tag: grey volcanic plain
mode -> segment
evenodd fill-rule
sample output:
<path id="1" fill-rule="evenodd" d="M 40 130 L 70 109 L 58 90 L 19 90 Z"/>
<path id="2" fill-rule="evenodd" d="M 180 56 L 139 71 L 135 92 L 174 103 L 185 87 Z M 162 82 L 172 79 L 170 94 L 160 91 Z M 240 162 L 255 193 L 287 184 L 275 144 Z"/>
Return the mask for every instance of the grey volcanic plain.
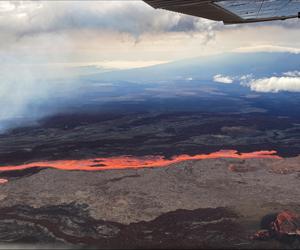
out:
<path id="1" fill-rule="evenodd" d="M 40 161 L 83 159 L 129 155 L 137 156 L 160 155 L 166 158 L 182 154 L 203 154 L 217 151 L 221 149 L 236 149 L 242 152 L 277 149 L 282 159 L 215 159 L 196 161 L 186 161 L 161 168 L 131 169 L 84 172 L 36 168 L 19 171 L 0 172 L 0 178 L 7 179 L 7 183 L 0 185 L 0 217 L 0 242 L 14 244 L 9 246 L 40 246 L 86 248 L 207 248 L 266 248 L 299 247 L 298 240 L 289 245 L 275 240 L 264 242 L 253 241 L 249 238 L 260 228 L 260 220 L 264 215 L 290 209 L 300 213 L 299 194 L 299 158 L 291 154 L 299 148 L 299 124 L 292 118 L 257 113 L 213 114 L 196 112 L 192 113 L 152 113 L 109 115 L 60 115 L 43 120 L 36 126 L 13 129 L 1 135 L 1 150 L 0 155 L 2 166 Z"/>
<path id="2" fill-rule="evenodd" d="M 196 161 L 188 161 L 171 165 L 165 168 L 118 170 L 92 172 L 66 171 L 46 169 L 20 177 L 8 177 L 9 183 L 0 186 L 1 233 L 0 238 L 1 242 L 48 244 L 59 247 L 66 244 L 70 247 L 125 248 L 197 248 L 201 247 L 218 248 L 225 246 L 229 248 L 299 248 L 299 241 L 289 245 L 273 240 L 265 242 L 253 241 L 249 238 L 259 229 L 260 219 L 265 215 L 287 209 L 300 212 L 299 193 L 299 157 L 289 159 L 250 159 L 246 160 L 234 159 L 215 159 Z"/>

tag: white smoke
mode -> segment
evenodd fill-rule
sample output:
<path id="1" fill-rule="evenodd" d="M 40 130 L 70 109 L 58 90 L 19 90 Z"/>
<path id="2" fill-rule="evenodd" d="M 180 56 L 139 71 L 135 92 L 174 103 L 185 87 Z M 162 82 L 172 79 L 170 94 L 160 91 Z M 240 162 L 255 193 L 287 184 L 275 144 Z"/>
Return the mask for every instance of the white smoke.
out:
<path id="1" fill-rule="evenodd" d="M 17 119 L 25 119 L 30 117 L 24 117 L 29 115 L 32 119 L 37 116 L 36 111 L 32 108 L 30 108 L 30 104 L 37 100 L 39 98 L 44 98 L 47 92 L 47 87 L 41 80 L 38 84 L 38 80 L 27 67 L 23 66 L 16 66 L 12 64 L 7 64 L 5 65 L 1 64 L 0 73 L 0 132 L 6 129 L 9 121 L 11 127 L 16 120 Z"/>
<path id="2" fill-rule="evenodd" d="M 1 62 L 0 73 L 0 132 L 5 130 L 9 127 L 13 127 L 18 125 L 18 121 L 24 121 L 32 122 L 39 118 L 56 111 L 49 108 L 43 109 L 42 108 L 45 104 L 53 102 L 56 97 L 58 92 L 70 91 L 73 87 L 66 79 L 68 79 L 66 72 L 56 70 L 46 65 L 41 65 L 30 62 L 23 61 L 21 62 L 9 56 L 2 56 L 3 61 Z M 59 81 L 60 77 L 65 79 L 63 83 Z"/>

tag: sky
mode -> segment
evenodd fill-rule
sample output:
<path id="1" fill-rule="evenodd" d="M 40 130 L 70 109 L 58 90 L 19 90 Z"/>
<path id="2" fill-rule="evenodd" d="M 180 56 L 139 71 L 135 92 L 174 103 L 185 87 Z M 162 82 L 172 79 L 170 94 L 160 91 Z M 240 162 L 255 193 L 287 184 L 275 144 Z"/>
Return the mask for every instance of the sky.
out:
<path id="1" fill-rule="evenodd" d="M 298 20 L 279 21 L 267 23 L 234 25 L 225 26 L 221 23 L 162 10 L 155 10 L 142 1 L 138 0 L 132 1 L 72 1 L 0 1 L 0 107 L 0 121 L 21 115 L 25 113 L 33 113 L 28 104 L 36 100 L 49 99 L 58 88 L 63 89 L 59 82 L 50 82 L 51 79 L 63 79 L 67 77 L 75 77 L 79 67 L 92 66 L 100 70 L 122 69 L 142 67 L 185 59 L 229 52 L 245 53 L 263 51 L 300 53 L 300 36 Z M 284 87 L 287 81 L 294 89 L 299 90 L 300 75 L 285 76 L 267 79 L 251 79 L 254 90 L 265 90 L 260 88 L 261 84 L 265 87 L 271 80 L 270 91 L 276 92 L 279 85 Z M 216 75 L 214 80 L 229 84 L 233 82 L 232 76 Z"/>
<path id="2" fill-rule="evenodd" d="M 116 68 L 136 67 L 206 55 L 226 52 L 283 51 L 300 52 L 300 36 L 298 20 L 270 22 L 271 23 L 224 26 L 221 22 L 216 22 L 161 10 L 155 10 L 142 1 L 110 1 L 20 1 L 0 2 L 0 55 L 13 63 L 32 64 L 36 63 L 58 65 L 93 65 Z"/>

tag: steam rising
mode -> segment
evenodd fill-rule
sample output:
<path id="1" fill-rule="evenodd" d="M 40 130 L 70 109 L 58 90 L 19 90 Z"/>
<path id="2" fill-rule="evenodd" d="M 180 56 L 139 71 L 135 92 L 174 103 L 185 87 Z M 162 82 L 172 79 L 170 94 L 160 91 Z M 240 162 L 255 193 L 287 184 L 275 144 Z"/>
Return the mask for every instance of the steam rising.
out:
<path id="1" fill-rule="evenodd" d="M 0 73 L 0 81 L 1 85 L 0 98 L 0 107 L 1 105 L 0 114 L 0 131 L 4 129 L 8 125 L 4 123 L 11 121 L 16 118 L 20 118 L 26 113 L 30 111 L 29 105 L 35 99 L 43 97 L 45 92 L 40 88 L 41 84 L 37 84 L 37 79 L 27 67 L 19 65 L 17 66 L 12 62 L 8 62 L 4 64 L 1 64 Z M 30 114 L 34 117 L 34 112 Z M 46 86 L 42 87 L 46 89 Z"/>
<path id="2" fill-rule="evenodd" d="M 18 122 L 30 122 L 30 123 L 39 118 L 49 114 L 55 111 L 55 107 L 48 104 L 56 97 L 58 90 L 62 92 L 67 90 L 71 91 L 72 87 L 67 81 L 62 84 L 54 78 L 65 77 L 65 73 L 63 76 L 60 71 L 55 71 L 46 66 L 23 63 L 23 64 L 11 58 L 6 58 L 5 62 L 1 63 L 0 74 L 0 132 L 2 132 L 9 127 L 14 127 L 20 124 Z"/>

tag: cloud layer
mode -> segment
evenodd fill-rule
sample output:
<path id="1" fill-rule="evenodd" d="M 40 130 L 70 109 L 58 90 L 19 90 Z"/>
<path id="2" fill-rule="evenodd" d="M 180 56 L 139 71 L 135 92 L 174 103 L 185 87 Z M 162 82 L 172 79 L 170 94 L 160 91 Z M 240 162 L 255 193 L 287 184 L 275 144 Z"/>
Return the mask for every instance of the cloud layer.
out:
<path id="1" fill-rule="evenodd" d="M 292 51 L 296 53 L 300 52 L 300 37 L 299 32 L 295 32 L 298 28 L 294 21 L 279 22 L 258 24 L 225 26 L 221 23 L 162 10 L 155 10 L 142 1 L 6 1 L 0 1 L 0 57 L 2 52 L 12 51 L 19 56 L 34 51 L 35 56 L 39 53 L 52 60 L 78 62 L 87 61 L 116 60 L 121 61 L 138 60 L 163 61 L 178 60 L 203 55 L 232 51 L 244 52 L 267 51 Z"/>
<path id="2" fill-rule="evenodd" d="M 267 93 L 290 92 L 300 92 L 300 71 L 288 71 L 290 72 L 285 72 L 280 76 L 273 76 L 261 78 L 256 79 L 252 74 L 240 76 L 227 76 L 219 74 L 214 76 L 212 81 L 216 82 L 228 84 L 232 83 L 237 80 L 241 85 L 249 87 L 252 91 L 259 92 Z"/>
<path id="3" fill-rule="evenodd" d="M 258 79 L 250 81 L 248 84 L 251 90 L 258 92 L 268 92 L 277 93 L 282 91 L 293 92 L 300 92 L 300 78 L 298 75 L 297 77 L 285 76 L 277 77 L 273 76 L 273 77 Z"/>
<path id="4" fill-rule="evenodd" d="M 221 83 L 230 84 L 234 82 L 234 79 L 233 78 L 229 76 L 225 76 L 220 74 L 216 75 L 215 75 L 213 79 L 215 83 L 216 82 Z"/>
<path id="5" fill-rule="evenodd" d="M 43 33 L 63 32 L 65 31 L 85 29 L 95 29 L 99 31 L 124 32 L 137 37 L 145 33 L 186 32 L 207 32 L 207 36 L 211 36 L 213 28 L 220 25 L 214 22 L 189 16 L 176 14 L 171 12 L 155 10 L 141 1 L 142 2 L 132 1 L 96 1 L 92 2 L 84 1 L 85 2 L 77 1 L 57 2 L 53 1 L 43 2 L 32 1 L 23 3 L 19 2 L 3 2 L 0 6 L 0 30 L 11 33 L 19 37 L 37 35 Z"/>

